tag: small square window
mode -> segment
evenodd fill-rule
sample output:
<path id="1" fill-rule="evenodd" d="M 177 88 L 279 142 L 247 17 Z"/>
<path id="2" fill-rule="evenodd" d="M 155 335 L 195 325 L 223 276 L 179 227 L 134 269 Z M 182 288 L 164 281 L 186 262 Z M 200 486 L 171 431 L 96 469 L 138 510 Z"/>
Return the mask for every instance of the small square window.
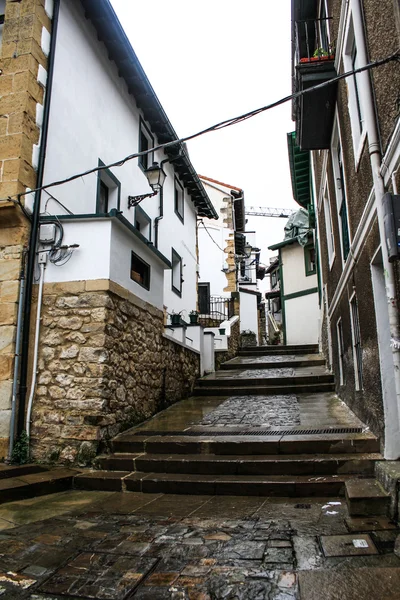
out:
<path id="1" fill-rule="evenodd" d="M 4 14 L 0 14 L 0 49 L 1 51 L 3 32 L 5 16 Z M 2 8 L 2 4 L 0 1 L 0 12 L 3 7 L 3 11 L 5 7 L 4 5 Z"/>
<path id="2" fill-rule="evenodd" d="M 150 265 L 148 264 L 132 251 L 131 260 L 131 279 L 147 290 L 150 290 Z"/>
<path id="3" fill-rule="evenodd" d="M 172 267 L 172 290 L 181 297 L 182 294 L 182 259 L 178 253 L 172 248 L 172 261 L 171 259 Z"/>
<path id="4" fill-rule="evenodd" d="M 313 245 L 309 244 L 310 245 L 305 246 L 304 250 L 305 262 L 305 268 L 306 276 L 310 276 L 315 274 L 316 272 L 316 256 L 315 249 Z"/>
<path id="5" fill-rule="evenodd" d="M 175 178 L 175 212 L 179 218 L 183 223 L 184 220 L 184 190 L 182 186 L 177 178 Z"/>
<path id="6" fill-rule="evenodd" d="M 107 214 L 114 208 L 119 210 L 120 206 L 120 182 L 109 169 L 103 169 L 98 172 L 97 196 L 96 207 L 96 213 Z M 99 166 L 105 166 L 103 162 L 99 159 Z"/>
<path id="7" fill-rule="evenodd" d="M 140 119 L 139 140 L 139 152 L 146 151 L 154 147 L 154 138 L 150 130 L 142 119 Z M 149 153 L 139 157 L 139 165 L 144 171 L 153 163 L 152 159 L 153 153 Z"/>
<path id="8" fill-rule="evenodd" d="M 147 214 L 140 206 L 135 206 L 135 226 L 138 231 L 149 241 L 151 241 L 151 218 Z"/>

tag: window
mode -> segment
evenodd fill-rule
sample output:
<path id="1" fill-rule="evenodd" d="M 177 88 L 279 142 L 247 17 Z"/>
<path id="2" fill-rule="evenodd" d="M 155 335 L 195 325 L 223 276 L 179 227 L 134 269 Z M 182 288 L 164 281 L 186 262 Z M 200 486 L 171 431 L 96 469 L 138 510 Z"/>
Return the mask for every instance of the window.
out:
<path id="1" fill-rule="evenodd" d="M 328 189 L 328 185 L 325 185 L 324 195 L 323 199 L 324 209 L 325 224 L 327 241 L 328 254 L 329 264 L 329 268 L 331 268 L 334 261 L 335 255 L 335 247 L 333 231 L 332 219 L 331 210 L 331 206 Z"/>
<path id="2" fill-rule="evenodd" d="M 198 283 L 198 299 L 199 313 L 205 315 L 210 315 L 210 283 Z"/>
<path id="3" fill-rule="evenodd" d="M 306 276 L 310 276 L 316 274 L 316 256 L 315 249 L 313 244 L 309 244 L 304 247 L 305 269 Z"/>
<path id="4" fill-rule="evenodd" d="M 341 318 L 337 321 L 336 329 L 337 331 L 337 345 L 338 349 L 339 367 L 339 382 L 341 386 L 344 385 L 344 353 L 343 332 L 342 321 Z"/>
<path id="5" fill-rule="evenodd" d="M 353 354 L 355 378 L 355 390 L 362 390 L 362 353 L 360 329 L 358 307 L 357 299 L 354 293 L 350 300 L 350 310 L 351 322 L 352 336 Z"/>
<path id="6" fill-rule="evenodd" d="M 182 260 L 179 254 L 173 249 L 172 250 L 172 290 L 181 297 L 182 293 L 182 281 L 183 283 L 182 274 Z"/>
<path id="7" fill-rule="evenodd" d="M 177 178 L 175 178 L 175 198 L 174 200 L 175 212 L 181 221 L 184 222 L 184 191 L 182 186 Z"/>
<path id="8" fill-rule="evenodd" d="M 150 290 L 150 265 L 148 264 L 132 251 L 131 260 L 131 279 L 147 290 Z"/>
<path id="9" fill-rule="evenodd" d="M 105 169 L 98 172 L 96 209 L 96 213 L 107 214 L 114 208 L 119 210 L 120 206 L 120 182 L 109 169 Z M 104 166 L 103 162 L 99 159 L 98 166 Z"/>
<path id="10" fill-rule="evenodd" d="M 350 248 L 350 237 L 348 221 L 346 190 L 341 143 L 337 123 L 334 132 L 331 150 L 332 154 L 333 171 L 335 183 L 335 187 L 337 206 L 342 257 L 344 263 L 346 262 Z"/>
<path id="11" fill-rule="evenodd" d="M 147 214 L 140 206 L 135 206 L 135 226 L 138 231 L 149 241 L 151 241 L 151 218 Z"/>
<path id="12" fill-rule="evenodd" d="M 270 277 L 271 279 L 271 289 L 275 288 L 277 286 L 278 280 L 278 271 L 276 270 L 272 272 Z"/>
<path id="13" fill-rule="evenodd" d="M 350 117 L 353 143 L 356 165 L 357 165 L 361 154 L 363 142 L 364 122 L 359 90 L 360 89 L 359 80 L 360 74 L 355 74 L 347 79 L 348 93 L 348 108 Z M 353 21 L 351 16 L 349 23 L 345 41 L 343 56 L 344 67 L 345 71 L 349 71 L 354 70 L 362 66 L 359 57 L 355 35 Z"/>
<path id="14" fill-rule="evenodd" d="M 140 119 L 139 136 L 139 152 L 142 152 L 154 147 L 154 138 L 151 133 L 150 130 L 142 119 Z M 153 153 L 149 153 L 139 157 L 139 166 L 144 170 L 151 166 L 153 159 Z"/>

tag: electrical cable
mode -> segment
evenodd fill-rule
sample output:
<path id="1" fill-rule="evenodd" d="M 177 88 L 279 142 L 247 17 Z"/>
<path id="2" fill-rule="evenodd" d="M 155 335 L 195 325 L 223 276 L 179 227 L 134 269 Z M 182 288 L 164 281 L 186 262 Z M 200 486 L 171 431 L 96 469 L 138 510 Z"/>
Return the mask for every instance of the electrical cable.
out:
<path id="1" fill-rule="evenodd" d="M 224 253 L 225 252 L 214 239 L 208 230 L 208 229 L 205 225 L 203 220 L 201 219 L 200 218 L 199 222 L 203 227 L 206 231 L 209 236 L 213 242 L 219 249 L 220 251 Z"/>
<path id="2" fill-rule="evenodd" d="M 9 201 L 13 202 L 12 198 L 24 196 L 28 194 L 37 192 L 68 183 L 75 180 L 94 173 L 115 167 L 123 166 L 127 162 L 136 158 L 183 143 L 201 136 L 205 134 L 231 126 L 244 121 L 285 103 L 330 85 L 348 77 L 364 71 L 369 71 L 377 67 L 382 66 L 392 61 L 400 62 L 400 49 L 386 58 L 371 62 L 364 66 L 344 73 L 310 88 L 291 94 L 267 105 L 233 118 L 227 119 L 191 135 L 164 143 L 143 151 L 134 153 L 107 165 L 101 165 L 73 175 L 61 180 L 54 181 L 31 190 L 2 199 L 0 201 Z"/>

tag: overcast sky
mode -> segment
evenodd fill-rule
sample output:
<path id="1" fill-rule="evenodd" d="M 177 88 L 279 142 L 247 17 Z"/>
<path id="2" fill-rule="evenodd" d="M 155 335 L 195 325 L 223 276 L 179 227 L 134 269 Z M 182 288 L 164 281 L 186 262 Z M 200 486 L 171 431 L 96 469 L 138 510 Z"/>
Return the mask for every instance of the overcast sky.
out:
<path id="1" fill-rule="evenodd" d="M 203 0 L 199 3 L 192 0 L 154 0 L 147 2 L 136 0 L 112 0 L 112 4 L 159 99 L 179 136 L 184 136 L 226 119 L 265 105 L 291 93 L 290 66 L 290 0 Z M 191 159 L 198 173 L 244 189 L 246 206 L 261 206 L 298 208 L 292 197 L 286 140 L 286 133 L 295 129 L 291 118 L 291 107 L 289 103 L 222 131 L 208 134 L 187 144 Z M 248 230 L 257 230 L 257 242 L 262 250 L 261 258 L 266 263 L 270 254 L 266 249 L 268 245 L 282 240 L 285 220 L 248 217 Z"/>

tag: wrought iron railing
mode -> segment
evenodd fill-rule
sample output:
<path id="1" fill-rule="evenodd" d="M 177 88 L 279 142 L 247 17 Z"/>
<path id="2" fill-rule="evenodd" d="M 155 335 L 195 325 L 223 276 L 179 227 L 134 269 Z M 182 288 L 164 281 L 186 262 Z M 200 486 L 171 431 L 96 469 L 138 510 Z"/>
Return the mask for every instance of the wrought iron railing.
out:
<path id="1" fill-rule="evenodd" d="M 206 327 L 217 327 L 220 323 L 233 317 L 234 311 L 233 299 L 224 297 L 210 296 L 207 306 L 200 306 L 199 322 Z"/>
<path id="2" fill-rule="evenodd" d="M 331 60 L 334 58 L 333 29 L 333 22 L 332 18 L 322 18 L 318 19 L 314 19 L 298 21 L 295 23 L 296 41 L 296 64 L 318 61 Z"/>

